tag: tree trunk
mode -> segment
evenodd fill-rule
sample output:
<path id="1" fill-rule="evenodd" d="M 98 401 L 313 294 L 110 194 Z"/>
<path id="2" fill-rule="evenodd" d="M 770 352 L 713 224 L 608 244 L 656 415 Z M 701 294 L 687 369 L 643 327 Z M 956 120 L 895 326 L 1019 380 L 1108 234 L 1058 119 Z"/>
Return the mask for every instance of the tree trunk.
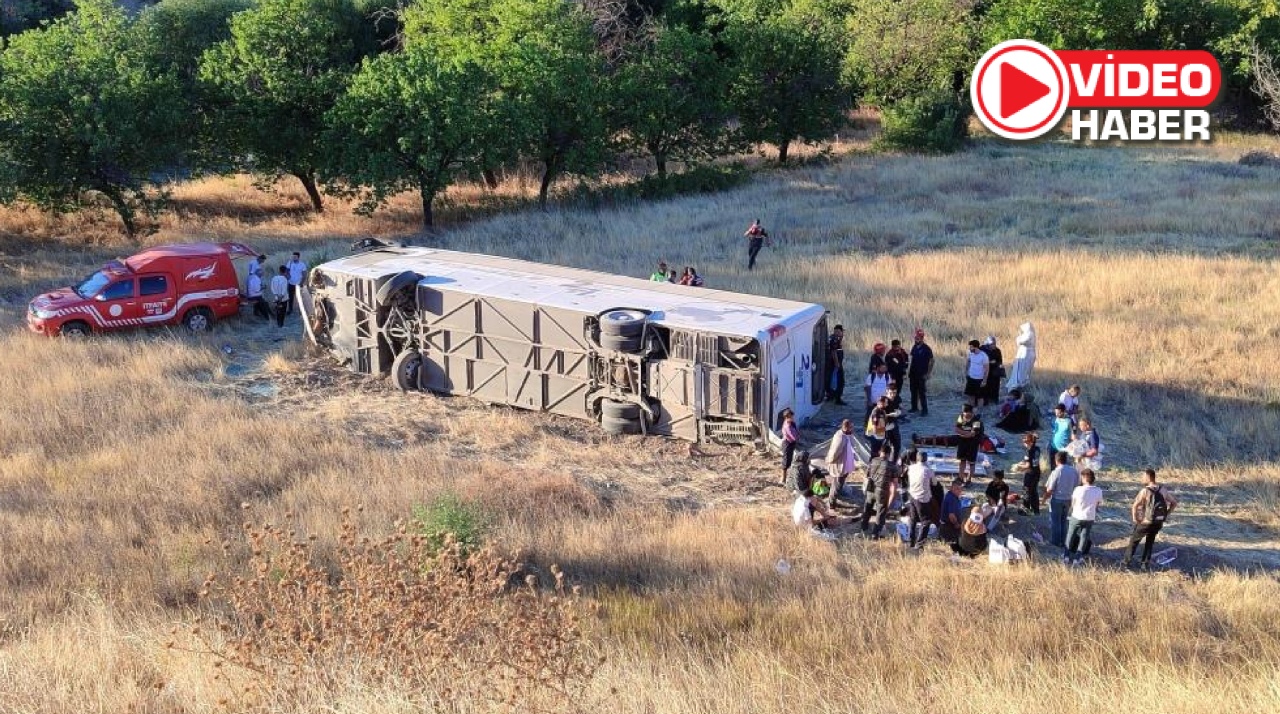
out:
<path id="1" fill-rule="evenodd" d="M 127 236 L 131 239 L 135 237 L 137 232 L 134 210 L 122 192 L 117 187 L 108 185 L 101 188 L 102 193 L 108 197 L 121 220 Z"/>
<path id="2" fill-rule="evenodd" d="M 419 186 L 419 190 L 422 206 L 423 216 L 423 220 L 422 224 L 424 229 L 432 229 L 434 220 L 432 206 L 435 190 L 428 188 L 428 182 L 420 180 Z"/>
<path id="3" fill-rule="evenodd" d="M 323 213 L 322 197 L 317 188 L 314 172 L 308 171 L 297 171 L 292 174 L 301 181 L 304 187 L 310 200 L 315 213 Z"/>
<path id="4" fill-rule="evenodd" d="M 495 190 L 499 187 L 500 182 L 495 172 L 489 168 L 482 169 L 482 175 L 485 186 L 490 190 Z"/>
<path id="5" fill-rule="evenodd" d="M 787 161 L 789 149 L 790 141 L 784 140 L 778 145 L 779 151 L 779 163 L 784 165 Z"/>
<path id="6" fill-rule="evenodd" d="M 667 160 L 665 152 L 654 152 L 654 156 L 659 180 L 665 180 L 667 176 Z"/>
<path id="7" fill-rule="evenodd" d="M 558 171 L 557 160 L 554 157 L 544 160 L 544 170 L 540 184 L 538 201 L 540 209 L 544 211 L 547 209 L 547 204 L 549 192 L 549 188 Z"/>

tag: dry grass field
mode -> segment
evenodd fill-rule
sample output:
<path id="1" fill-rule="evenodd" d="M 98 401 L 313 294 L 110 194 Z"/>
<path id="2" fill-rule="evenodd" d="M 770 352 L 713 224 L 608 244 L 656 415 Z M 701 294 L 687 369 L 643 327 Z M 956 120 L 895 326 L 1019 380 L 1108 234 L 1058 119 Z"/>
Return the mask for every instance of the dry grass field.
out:
<path id="1" fill-rule="evenodd" d="M 984 143 L 957 157 L 907 157 L 857 153 L 836 162 L 762 174 L 744 188 L 713 195 L 591 210 L 493 212 L 460 193 L 455 218 L 471 218 L 429 239 L 441 245 L 643 276 L 657 260 L 697 266 L 712 286 L 823 302 L 847 328 L 853 370 L 871 343 L 925 327 L 938 354 L 939 412 L 954 407 L 964 341 L 994 333 L 1010 352 L 1018 323 L 1032 319 L 1038 330 L 1037 394 L 1044 405 L 1068 382 L 1079 382 L 1110 450 L 1095 567 L 1068 571 L 1046 551 L 1025 568 L 950 562 L 940 546 L 916 555 L 889 543 L 821 542 L 791 527 L 771 459 L 720 446 L 691 458 L 682 444 L 602 436 L 589 425 L 392 390 L 385 382 L 344 373 L 302 348 L 299 331 L 230 320 L 199 341 L 158 332 L 72 343 L 35 339 L 21 330 L 25 298 L 129 250 L 98 231 L 88 247 L 76 242 L 78 215 L 55 224 L 14 209 L 0 213 L 0 395 L 0 712 L 421 712 L 410 692 L 391 683 L 369 685 L 354 660 L 321 688 L 250 695 L 228 685 L 213 657 L 164 645 L 203 609 L 195 596 L 208 571 L 234 576 L 246 563 L 237 537 L 244 517 L 314 533 L 321 551 L 334 546 L 343 507 L 361 504 L 360 529 L 376 538 L 421 505 L 449 492 L 491 514 L 493 542 L 544 575 L 555 562 L 585 591 L 589 647 L 604 658 L 581 707 L 610 712 L 1087 712 L 1157 707 L 1176 714 L 1280 711 L 1280 384 L 1273 367 L 1280 362 L 1280 170 L 1238 167 L 1234 159 L 1258 143 L 1229 141 L 1204 149 L 1013 147 Z M 209 182 L 178 192 L 195 213 L 170 219 L 148 243 L 214 236 L 248 240 L 280 255 L 296 245 L 315 262 L 362 234 L 410 235 L 416 219 L 409 208 L 371 219 L 352 218 L 337 205 L 319 219 L 298 211 L 296 194 L 261 197 L 244 181 Z M 1180 547 L 1179 570 L 1140 576 L 1110 566 L 1124 542 L 1123 510 L 1147 464 L 1157 467 L 1183 502 L 1161 540 Z M 746 272 L 741 231 L 759 216 L 777 239 L 754 272 Z M 456 711 L 483 711 L 480 703 L 457 702 Z"/>

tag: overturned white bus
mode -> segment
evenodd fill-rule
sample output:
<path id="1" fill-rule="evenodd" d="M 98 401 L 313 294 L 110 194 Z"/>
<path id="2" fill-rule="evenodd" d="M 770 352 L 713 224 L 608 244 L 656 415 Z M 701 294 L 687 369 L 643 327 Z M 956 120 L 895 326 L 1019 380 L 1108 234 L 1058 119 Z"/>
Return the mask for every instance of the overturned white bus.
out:
<path id="1" fill-rule="evenodd" d="M 385 246 L 316 266 L 299 296 L 311 338 L 356 372 L 389 374 L 399 388 L 473 397 L 487 402 L 593 420 L 608 432 L 669 435 L 692 441 L 738 442 L 764 440 L 777 444 L 782 412 L 790 407 L 801 424 L 816 412 L 823 401 L 827 328 L 826 312 L 820 305 L 664 283 L 499 257 L 426 248 Z"/>

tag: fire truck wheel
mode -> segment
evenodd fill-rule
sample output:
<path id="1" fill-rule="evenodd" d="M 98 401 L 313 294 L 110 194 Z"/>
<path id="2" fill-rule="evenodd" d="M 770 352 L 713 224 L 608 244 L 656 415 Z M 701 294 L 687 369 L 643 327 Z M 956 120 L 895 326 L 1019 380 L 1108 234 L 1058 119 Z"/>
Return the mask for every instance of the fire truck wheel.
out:
<path id="1" fill-rule="evenodd" d="M 183 325 L 191 332 L 196 333 L 208 331 L 212 327 L 213 321 L 213 315 L 207 308 L 201 307 L 197 307 L 186 312 L 183 318 Z"/>
<path id="2" fill-rule="evenodd" d="M 71 339 L 82 339 L 91 335 L 91 330 L 87 323 L 79 321 L 70 321 L 62 325 L 59 330 L 59 336 Z"/>

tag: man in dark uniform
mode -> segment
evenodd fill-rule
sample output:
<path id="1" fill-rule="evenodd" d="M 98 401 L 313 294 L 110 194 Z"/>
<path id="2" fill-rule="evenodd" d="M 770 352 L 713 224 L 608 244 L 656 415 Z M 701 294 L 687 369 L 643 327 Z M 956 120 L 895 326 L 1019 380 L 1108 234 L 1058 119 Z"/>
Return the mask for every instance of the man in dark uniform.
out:
<path id="1" fill-rule="evenodd" d="M 839 405 L 844 405 L 843 396 L 845 385 L 843 338 L 845 333 L 842 325 L 836 325 L 828 340 L 827 349 L 827 374 L 825 378 L 825 387 L 827 391 L 827 401 L 833 401 Z"/>
<path id="2" fill-rule="evenodd" d="M 932 372 L 934 360 L 932 349 L 925 342 L 925 332 L 921 329 L 917 328 L 914 335 L 914 344 L 910 352 L 908 376 L 911 393 L 911 405 L 909 412 L 914 413 L 919 411 L 922 416 L 928 416 L 927 389 L 927 382 Z"/>

